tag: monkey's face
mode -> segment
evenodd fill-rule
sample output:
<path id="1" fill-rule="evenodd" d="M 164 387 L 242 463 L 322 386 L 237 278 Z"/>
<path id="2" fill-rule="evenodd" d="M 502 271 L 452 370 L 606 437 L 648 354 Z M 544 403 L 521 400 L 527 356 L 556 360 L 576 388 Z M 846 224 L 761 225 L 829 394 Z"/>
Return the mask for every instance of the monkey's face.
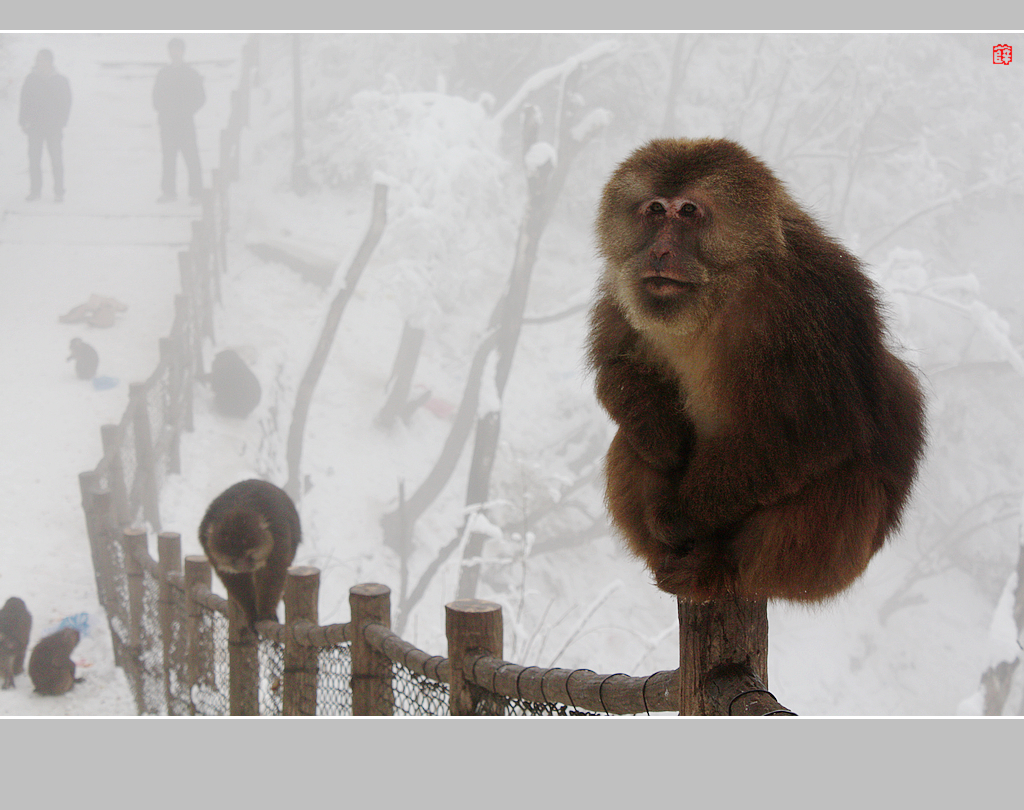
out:
<path id="1" fill-rule="evenodd" d="M 672 332 L 686 333 L 700 326 L 710 313 L 718 310 L 731 293 L 743 286 L 754 271 L 754 256 L 782 249 L 779 194 L 785 194 L 768 170 L 740 147 L 728 141 L 656 140 L 637 151 L 619 166 L 605 187 L 597 223 L 599 249 L 606 262 L 605 280 L 635 328 L 643 330 L 657 324 Z"/>
<path id="2" fill-rule="evenodd" d="M 273 550 L 274 542 L 269 526 L 265 518 L 247 511 L 237 511 L 228 513 L 208 527 L 204 545 L 214 567 L 224 573 L 252 573 L 264 567 Z"/>

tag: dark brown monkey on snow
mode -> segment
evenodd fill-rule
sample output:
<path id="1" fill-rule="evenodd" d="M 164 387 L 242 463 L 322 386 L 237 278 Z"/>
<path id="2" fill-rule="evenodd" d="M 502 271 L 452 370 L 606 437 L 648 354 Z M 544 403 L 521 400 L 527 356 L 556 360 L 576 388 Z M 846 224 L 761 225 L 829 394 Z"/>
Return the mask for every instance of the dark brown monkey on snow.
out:
<path id="1" fill-rule="evenodd" d="M 240 418 L 246 417 L 258 406 L 261 396 L 262 390 L 258 379 L 238 353 L 230 348 L 218 353 L 213 359 L 210 372 L 205 378 L 210 382 L 214 395 L 214 403 L 217 410 L 224 415 Z"/>
<path id="2" fill-rule="evenodd" d="M 199 538 L 204 550 L 231 598 L 241 607 L 249 625 L 264 619 L 277 620 L 276 607 L 283 594 L 287 570 L 294 558 L 301 536 L 299 516 L 291 499 L 283 490 L 268 482 L 252 479 L 231 486 L 212 501 L 200 525 Z"/>
<path id="3" fill-rule="evenodd" d="M 70 355 L 67 359 L 68 361 L 75 360 L 76 375 L 80 379 L 89 380 L 95 376 L 99 361 L 98 354 L 94 348 L 79 338 L 73 338 L 70 342 Z"/>
<path id="4" fill-rule="evenodd" d="M 728 595 L 818 602 L 848 587 L 898 524 L 915 477 L 925 438 L 923 398 L 916 377 L 888 348 L 875 287 L 851 255 L 803 211 L 764 164 L 733 141 L 656 140 L 637 150 L 616 169 L 605 188 L 596 225 L 605 270 L 591 314 L 589 361 L 596 374 L 596 395 L 619 427 L 606 456 L 607 503 L 631 550 L 648 564 L 659 588 L 696 603 Z"/>
<path id="5" fill-rule="evenodd" d="M 74 684 L 84 680 L 75 676 L 75 664 L 70 658 L 71 653 L 80 640 L 79 631 L 73 628 L 65 628 L 57 632 L 42 638 L 33 649 L 29 661 L 29 674 L 36 692 L 45 695 L 62 695 L 69 691 Z"/>
<path id="6" fill-rule="evenodd" d="M 0 610 L 0 674 L 3 678 L 2 689 L 14 688 L 14 675 L 24 672 L 24 660 L 30 636 L 32 619 L 24 601 L 18 597 L 10 597 Z"/>

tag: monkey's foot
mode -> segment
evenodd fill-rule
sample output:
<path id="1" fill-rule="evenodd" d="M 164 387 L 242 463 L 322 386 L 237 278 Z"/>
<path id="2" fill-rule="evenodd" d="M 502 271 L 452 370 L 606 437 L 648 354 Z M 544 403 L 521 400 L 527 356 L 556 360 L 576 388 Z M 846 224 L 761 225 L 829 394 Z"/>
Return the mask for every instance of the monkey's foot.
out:
<path id="1" fill-rule="evenodd" d="M 727 551 L 708 542 L 698 543 L 691 541 L 687 553 L 668 552 L 658 567 L 653 570 L 656 585 L 662 590 L 693 602 L 701 603 L 713 599 L 736 595 L 737 568 Z"/>

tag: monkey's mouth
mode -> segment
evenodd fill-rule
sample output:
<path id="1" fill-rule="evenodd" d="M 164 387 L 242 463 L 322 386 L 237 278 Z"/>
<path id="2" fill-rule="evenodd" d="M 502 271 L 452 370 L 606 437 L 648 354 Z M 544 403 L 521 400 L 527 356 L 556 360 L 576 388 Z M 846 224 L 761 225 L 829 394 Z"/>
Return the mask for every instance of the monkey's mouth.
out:
<path id="1" fill-rule="evenodd" d="M 653 273 L 642 276 L 641 282 L 645 291 L 655 295 L 670 295 L 682 292 L 690 292 L 698 286 L 693 282 L 685 280 L 672 276 Z"/>

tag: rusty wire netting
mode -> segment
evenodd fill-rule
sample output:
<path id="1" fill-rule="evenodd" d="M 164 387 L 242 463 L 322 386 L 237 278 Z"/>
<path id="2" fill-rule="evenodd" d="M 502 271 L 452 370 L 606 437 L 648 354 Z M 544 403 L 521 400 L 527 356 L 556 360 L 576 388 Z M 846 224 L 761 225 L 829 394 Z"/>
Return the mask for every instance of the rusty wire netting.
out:
<path id="1" fill-rule="evenodd" d="M 259 714 L 265 716 L 281 716 L 283 712 L 282 700 L 283 688 L 284 658 L 284 645 L 276 641 L 260 636 L 257 645 Z"/>
<path id="2" fill-rule="evenodd" d="M 396 716 L 443 716 L 449 714 L 449 684 L 430 679 L 399 664 L 394 664 L 392 668 L 392 691 L 393 699 L 392 714 Z"/>
<path id="3" fill-rule="evenodd" d="M 110 567 L 105 578 L 108 592 L 107 601 L 104 605 L 111 630 L 114 643 L 115 661 L 121 664 L 121 649 L 126 643 L 129 636 L 129 602 L 127 572 L 125 561 L 126 556 L 123 546 L 112 537 L 110 542 L 106 545 L 108 563 Z"/>
<path id="4" fill-rule="evenodd" d="M 197 648 L 198 679 L 191 689 L 190 699 L 193 714 L 205 716 L 225 716 L 230 714 L 229 682 L 230 674 L 228 646 L 228 629 L 226 617 L 218 611 L 202 606 L 199 618 L 199 641 Z"/>
<path id="5" fill-rule="evenodd" d="M 316 715 L 323 716 L 352 715 L 352 705 L 351 680 L 352 675 L 351 644 L 347 642 L 326 647 L 321 647 L 318 652 L 317 661 L 318 670 Z"/>
<path id="6" fill-rule="evenodd" d="M 158 601 L 160 593 L 159 582 L 148 570 L 144 570 L 142 576 L 142 609 L 139 624 L 139 648 L 137 652 L 138 672 L 138 685 L 136 693 L 137 710 L 140 715 L 161 715 L 167 713 L 165 667 L 163 649 L 160 613 Z"/>
<path id="7" fill-rule="evenodd" d="M 563 716 L 567 717 L 582 716 L 601 716 L 596 713 L 580 710 L 563 704 L 553 703 L 541 703 L 529 701 L 522 699 L 508 698 L 488 692 L 477 705 L 476 716 L 491 716 L 495 715 L 527 717 L 538 716 Z"/>
<path id="8" fill-rule="evenodd" d="M 186 677 L 185 667 L 187 648 L 186 608 L 185 593 L 179 582 L 173 579 L 167 585 L 168 601 L 165 606 L 169 612 L 163 625 L 165 635 L 164 644 L 166 652 L 165 661 L 167 662 L 165 676 L 167 700 L 167 714 L 174 716 L 185 716 L 191 713 L 190 697 Z"/>

